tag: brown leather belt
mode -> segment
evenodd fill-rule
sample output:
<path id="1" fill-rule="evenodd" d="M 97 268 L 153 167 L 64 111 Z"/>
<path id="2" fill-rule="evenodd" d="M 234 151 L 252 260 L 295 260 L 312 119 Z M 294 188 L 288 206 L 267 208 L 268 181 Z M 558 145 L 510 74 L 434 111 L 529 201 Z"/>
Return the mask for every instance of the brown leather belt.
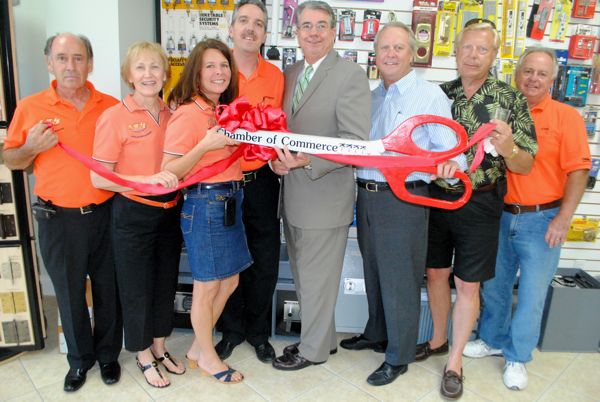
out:
<path id="1" fill-rule="evenodd" d="M 121 195 L 133 201 L 146 205 L 165 209 L 169 209 L 176 206 L 182 195 L 182 193 L 178 192 L 174 199 L 170 201 L 163 202 L 151 200 L 140 196 L 125 193 L 121 193 Z"/>
<path id="2" fill-rule="evenodd" d="M 517 214 L 529 212 L 538 212 L 550 209 L 559 207 L 561 204 L 561 199 L 559 199 L 548 203 L 536 205 L 530 205 L 508 204 L 504 204 L 503 210 L 512 214 Z"/>
<path id="3" fill-rule="evenodd" d="M 388 183 L 382 182 L 371 181 L 361 180 L 357 180 L 358 187 L 363 188 L 370 192 L 374 192 L 389 191 L 390 187 Z M 427 183 L 420 180 L 416 181 L 405 182 L 407 189 L 414 189 L 425 186 Z"/>

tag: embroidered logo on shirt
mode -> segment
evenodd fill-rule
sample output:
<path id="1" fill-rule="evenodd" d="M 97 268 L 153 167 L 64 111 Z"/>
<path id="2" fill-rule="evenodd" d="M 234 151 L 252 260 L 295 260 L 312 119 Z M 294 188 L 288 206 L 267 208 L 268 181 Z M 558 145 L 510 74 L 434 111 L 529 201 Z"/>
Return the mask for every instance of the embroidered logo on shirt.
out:
<path id="1" fill-rule="evenodd" d="M 136 132 L 140 132 L 146 129 L 146 123 L 142 122 L 137 122 L 139 123 L 133 123 L 128 126 L 128 129 L 131 131 Z"/>

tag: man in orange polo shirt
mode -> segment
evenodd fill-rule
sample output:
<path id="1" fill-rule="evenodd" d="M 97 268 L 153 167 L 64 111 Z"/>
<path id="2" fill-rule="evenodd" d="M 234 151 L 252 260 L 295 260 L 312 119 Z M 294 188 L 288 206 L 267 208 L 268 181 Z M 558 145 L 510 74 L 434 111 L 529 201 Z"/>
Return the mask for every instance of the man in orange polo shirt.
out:
<path id="1" fill-rule="evenodd" d="M 255 348 L 257 359 L 268 364 L 275 356 L 274 350 L 268 339 L 270 333 L 272 296 L 276 285 L 278 274 L 280 240 L 280 228 L 277 211 L 279 188 L 278 176 L 262 161 L 242 161 L 242 168 L 244 172 L 244 186 L 243 217 L 248 245 L 254 261 L 253 265 L 241 273 L 238 287 L 229 299 L 219 322 L 219 327 L 223 334 L 223 338 L 215 348 L 221 359 L 226 359 L 237 345 L 246 340 Z M 284 87 L 283 75 L 279 69 L 261 57 L 259 51 L 266 38 L 268 16 L 267 9 L 261 0 L 241 0 L 235 7 L 229 31 L 229 35 L 233 42 L 233 55 L 239 71 L 239 95 L 247 97 L 253 105 L 264 104 L 281 107 Z"/>
<path id="2" fill-rule="evenodd" d="M 38 222 L 38 235 L 41 255 L 54 287 L 68 351 L 67 358 L 70 368 L 65 378 L 64 387 L 65 392 L 77 391 L 85 382 L 87 372 L 98 360 L 103 381 L 109 385 L 119 381 L 121 372 L 118 359 L 122 343 L 122 325 L 115 281 L 114 263 L 109 235 L 110 201 L 113 193 L 95 188 L 91 183 L 90 170 L 56 146 L 59 141 L 91 157 L 96 121 L 103 111 L 118 102 L 112 97 L 99 92 L 86 80 L 93 67 L 93 51 L 87 37 L 64 33 L 49 38 L 44 49 L 48 70 L 56 78 L 48 89 L 24 99 L 18 105 L 9 128 L 3 151 L 4 162 L 9 169 L 25 169 L 32 164 L 36 181 L 34 191 L 39 200 L 34 204 L 34 214 Z M 94 327 L 93 332 L 85 299 L 85 282 L 88 275 L 91 279 L 94 302 Z"/>
<path id="3" fill-rule="evenodd" d="M 516 84 L 526 97 L 535 126 L 539 150 L 531 172 L 525 176 L 508 171 L 508 191 L 504 199 L 504 210 L 502 214 L 495 277 L 484 282 L 482 294 L 484 305 L 480 320 L 480 339 L 468 343 L 462 353 L 469 357 L 481 357 L 493 355 L 503 355 L 505 359 L 503 381 L 507 388 L 517 390 L 525 389 L 528 379 L 525 363 L 532 360 L 531 353 L 538 343 L 543 310 L 547 292 L 559 262 L 561 247 L 565 240 L 572 216 L 584 192 L 591 163 L 590 154 L 584 122 L 576 109 L 553 100 L 549 93 L 558 70 L 554 49 L 533 47 L 526 50 L 516 65 Z M 512 293 L 517 274 L 520 270 L 517 309 L 512 313 Z"/>

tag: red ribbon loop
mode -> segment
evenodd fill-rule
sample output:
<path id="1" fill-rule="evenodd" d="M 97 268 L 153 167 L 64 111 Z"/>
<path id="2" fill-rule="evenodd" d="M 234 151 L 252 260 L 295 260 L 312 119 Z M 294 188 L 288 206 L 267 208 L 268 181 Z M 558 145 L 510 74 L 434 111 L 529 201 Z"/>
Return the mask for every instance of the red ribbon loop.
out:
<path id="1" fill-rule="evenodd" d="M 286 116 L 282 109 L 262 104 L 253 108 L 245 97 L 239 97 L 228 105 L 220 105 L 216 112 L 218 123 L 228 131 L 232 132 L 240 128 L 251 132 L 255 132 L 259 130 L 274 131 L 287 131 Z M 251 161 L 259 159 L 265 161 L 276 159 L 276 151 L 270 147 L 266 147 L 254 144 L 247 144 L 244 148 L 243 155 L 244 159 Z"/>

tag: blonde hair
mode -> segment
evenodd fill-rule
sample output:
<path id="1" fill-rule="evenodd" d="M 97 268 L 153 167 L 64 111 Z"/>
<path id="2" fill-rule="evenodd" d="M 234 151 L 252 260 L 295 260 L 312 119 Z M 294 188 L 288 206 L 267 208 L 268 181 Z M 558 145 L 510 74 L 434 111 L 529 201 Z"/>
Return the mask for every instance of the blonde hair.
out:
<path id="1" fill-rule="evenodd" d="M 465 33 L 471 31 L 487 31 L 491 33 L 493 38 L 493 44 L 496 51 L 500 48 L 500 36 L 496 28 L 492 24 L 491 22 L 484 21 L 475 23 L 465 26 L 461 31 L 456 38 L 456 42 L 459 47 Z"/>
<path id="2" fill-rule="evenodd" d="M 169 65 L 167 56 L 164 50 L 160 44 L 146 41 L 140 41 L 133 44 L 129 47 L 124 61 L 121 67 L 121 78 L 131 89 L 135 89 L 129 78 L 130 69 L 133 62 L 141 53 L 146 52 L 152 53 L 158 56 L 166 73 L 168 78 L 170 72 Z"/>

